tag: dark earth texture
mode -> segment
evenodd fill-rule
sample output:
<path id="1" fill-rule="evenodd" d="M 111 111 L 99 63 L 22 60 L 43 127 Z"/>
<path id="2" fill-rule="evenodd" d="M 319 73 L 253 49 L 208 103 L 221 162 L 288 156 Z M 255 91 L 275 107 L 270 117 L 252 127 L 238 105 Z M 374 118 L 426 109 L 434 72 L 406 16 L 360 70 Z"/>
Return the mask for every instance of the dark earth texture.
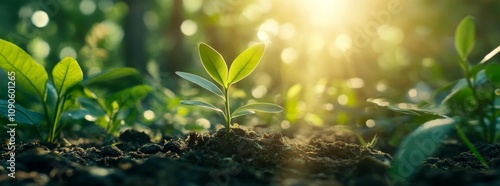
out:
<path id="1" fill-rule="evenodd" d="M 202 134 L 194 132 L 182 137 L 165 137 L 161 140 L 154 140 L 148 134 L 134 130 L 126 130 L 117 138 L 105 143 L 83 143 L 79 144 L 68 142 L 55 145 L 44 145 L 34 141 L 20 144 L 16 149 L 16 179 L 7 176 L 7 161 L 10 152 L 4 143 L 1 150 L 0 185 L 13 185 L 17 186 L 28 185 L 97 185 L 101 186 L 122 185 L 160 186 L 231 185 L 374 185 L 402 184 L 388 181 L 386 174 L 392 158 L 390 154 L 368 147 L 358 145 L 354 136 L 331 129 L 314 129 L 290 137 L 281 133 L 270 133 L 260 134 L 250 130 L 237 127 L 231 129 L 231 134 L 228 140 L 225 139 L 225 130 L 221 129 L 214 133 Z M 477 148 L 490 165 L 489 169 L 484 168 L 467 149 L 458 143 L 445 144 L 439 153 L 427 158 L 414 177 L 403 185 L 500 185 L 500 144 L 479 144 Z"/>

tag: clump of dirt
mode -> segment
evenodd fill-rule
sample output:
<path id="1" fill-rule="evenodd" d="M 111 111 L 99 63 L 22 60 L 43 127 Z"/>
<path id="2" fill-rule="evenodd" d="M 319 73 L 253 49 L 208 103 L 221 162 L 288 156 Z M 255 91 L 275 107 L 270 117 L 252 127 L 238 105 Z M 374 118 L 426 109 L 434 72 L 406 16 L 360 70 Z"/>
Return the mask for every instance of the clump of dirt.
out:
<path id="1" fill-rule="evenodd" d="M 159 142 L 153 142 L 146 133 L 130 130 L 122 132 L 118 138 L 98 146 L 72 145 L 61 145 L 50 149 L 35 142 L 19 145 L 16 152 L 16 179 L 7 178 L 7 170 L 0 168 L 0 185 L 23 185 L 27 184 L 44 185 L 222 185 L 387 185 L 385 173 L 388 169 L 391 158 L 389 154 L 367 147 L 361 146 L 351 142 L 355 137 L 338 131 L 326 130 L 315 130 L 301 133 L 310 136 L 292 135 L 284 136 L 280 133 L 259 134 L 253 131 L 237 127 L 231 128 L 229 137 L 226 141 L 225 129 L 221 129 L 213 133 L 201 134 L 194 132 L 179 138 L 164 138 Z M 498 174 L 500 147 L 484 145 L 478 148 L 489 162 L 493 169 L 481 169 L 469 152 L 463 152 L 445 157 L 436 157 L 427 159 L 420 172 L 415 176 L 415 184 L 446 183 L 442 176 L 452 169 L 453 173 L 449 178 L 457 183 L 464 184 L 458 180 L 480 178 L 489 181 L 483 183 L 496 183 L 499 179 Z M 6 146 L 2 146 L 0 165 L 6 168 L 6 160 L 9 156 Z M 452 175 L 468 174 L 459 179 L 451 177 Z"/>

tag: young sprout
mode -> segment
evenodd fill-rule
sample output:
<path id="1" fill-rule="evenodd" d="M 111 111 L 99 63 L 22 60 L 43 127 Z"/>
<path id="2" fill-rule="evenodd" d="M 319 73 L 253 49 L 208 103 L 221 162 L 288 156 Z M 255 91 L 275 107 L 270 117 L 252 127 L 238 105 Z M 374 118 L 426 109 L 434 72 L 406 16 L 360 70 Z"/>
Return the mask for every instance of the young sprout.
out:
<path id="1" fill-rule="evenodd" d="M 226 135 L 226 141 L 229 137 L 230 127 L 233 118 L 250 114 L 257 112 L 277 113 L 283 111 L 282 107 L 278 105 L 270 103 L 250 103 L 231 111 L 230 105 L 229 92 L 230 86 L 247 77 L 256 67 L 260 61 L 265 49 L 265 45 L 261 43 L 253 46 L 247 49 L 237 56 L 233 62 L 229 70 L 224 59 L 218 52 L 208 45 L 204 43 L 199 43 L 199 53 L 202 64 L 207 73 L 222 87 L 222 90 L 216 85 L 210 81 L 194 74 L 183 72 L 176 72 L 177 75 L 213 93 L 219 97 L 224 101 L 224 108 L 222 109 L 218 108 L 211 104 L 202 101 L 188 100 L 182 100 L 180 104 L 198 106 L 214 110 L 221 113 L 224 117 L 225 121 Z"/>

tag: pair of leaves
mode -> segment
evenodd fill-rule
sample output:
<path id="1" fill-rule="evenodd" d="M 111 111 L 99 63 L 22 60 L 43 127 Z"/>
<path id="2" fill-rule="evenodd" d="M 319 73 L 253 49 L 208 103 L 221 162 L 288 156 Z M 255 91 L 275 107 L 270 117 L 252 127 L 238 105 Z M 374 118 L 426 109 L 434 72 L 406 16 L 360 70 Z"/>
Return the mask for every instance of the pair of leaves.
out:
<path id="1" fill-rule="evenodd" d="M 221 54 L 220 54 L 215 50 L 211 47 L 204 43 L 199 43 L 199 53 L 202 64 L 207 72 L 214 80 L 225 88 L 243 79 L 249 75 L 256 67 L 260 61 L 265 49 L 265 44 L 261 43 L 253 46 L 247 49 L 238 56 L 234 60 L 229 70 L 226 63 Z"/>
<path id="2" fill-rule="evenodd" d="M 199 53 L 202 64 L 209 75 L 226 90 L 233 84 L 247 77 L 256 67 L 260 61 L 265 49 L 265 44 L 258 44 L 251 47 L 242 52 L 233 62 L 229 70 L 223 58 L 216 50 L 204 43 L 200 43 L 199 48 Z M 274 113 L 284 111 L 281 106 L 269 103 L 250 103 L 235 110 L 229 117 L 233 118 L 254 113 L 258 111 L 263 112 Z M 194 74 L 183 72 L 176 72 L 177 75 L 213 93 L 226 101 L 226 91 L 225 93 L 216 85 L 208 80 Z M 218 108 L 211 104 L 202 101 L 188 100 L 183 100 L 180 104 L 198 106 L 210 109 L 221 113 L 225 115 L 230 112 Z"/>
<path id="3" fill-rule="evenodd" d="M 232 112 L 231 117 L 231 118 L 235 118 L 237 117 L 255 113 L 256 112 L 277 113 L 282 112 L 283 108 L 280 106 L 275 104 L 267 103 L 250 103 L 248 104 L 238 108 Z M 188 100 L 183 100 L 180 104 L 198 106 L 210 109 L 221 113 L 224 114 L 224 111 L 218 108 L 211 104 L 202 101 Z"/>
<path id="4" fill-rule="evenodd" d="M 22 86 L 25 90 L 34 94 L 41 98 L 45 101 L 46 91 L 46 83 L 48 79 L 47 73 L 43 66 L 34 61 L 32 57 L 23 50 L 14 44 L 1 39 L 0 40 L 0 68 L 2 68 L 8 72 L 12 71 L 15 72 L 16 83 Z M 52 72 L 53 80 L 54 85 L 60 98 L 65 92 L 69 88 L 83 80 L 83 74 L 77 62 L 72 58 L 68 57 L 57 63 Z"/>

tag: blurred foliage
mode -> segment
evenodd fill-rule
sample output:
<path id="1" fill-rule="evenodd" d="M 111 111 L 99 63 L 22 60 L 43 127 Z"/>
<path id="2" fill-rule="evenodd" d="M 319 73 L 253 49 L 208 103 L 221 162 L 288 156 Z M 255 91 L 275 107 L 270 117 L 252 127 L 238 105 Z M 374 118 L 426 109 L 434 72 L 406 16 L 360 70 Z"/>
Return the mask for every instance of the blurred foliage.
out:
<path id="1" fill-rule="evenodd" d="M 144 73 L 144 81 L 153 86 L 153 91 L 138 109 L 139 115 L 137 122 L 155 129 L 180 132 L 196 129 L 203 130 L 220 126 L 224 122 L 212 113 L 194 108 L 178 107 L 179 100 L 200 97 L 208 100 L 194 86 L 174 75 L 174 71 L 188 71 L 208 77 L 201 68 L 195 48 L 199 42 L 206 42 L 227 56 L 226 61 L 232 61 L 241 50 L 262 41 L 268 45 L 261 64 L 251 76 L 232 89 L 237 102 L 254 98 L 266 101 L 273 101 L 285 107 L 285 113 L 277 116 L 260 115 L 256 117 L 240 118 L 235 122 L 253 126 L 267 126 L 278 130 L 297 125 L 346 125 L 361 129 L 363 133 L 385 133 L 390 135 L 402 135 L 424 122 L 415 117 L 380 110 L 365 101 L 369 98 L 386 97 L 392 102 L 403 102 L 411 104 L 422 104 L 433 102 L 432 91 L 462 77 L 461 68 L 456 65 L 459 58 L 454 48 L 454 28 L 465 15 L 471 15 L 477 18 L 476 46 L 469 56 L 470 61 L 480 61 L 485 54 L 498 46 L 500 39 L 500 27 L 496 18 L 500 8 L 500 2 L 491 0 L 471 1 L 436 1 L 426 0 L 418 1 L 396 0 L 371 1 L 367 0 L 291 0 L 286 2 L 279 0 L 148 0 L 144 1 L 132 0 L 26 0 L 0 2 L 0 38 L 13 42 L 25 49 L 50 71 L 57 61 L 67 56 L 75 57 L 81 64 L 85 77 L 110 68 L 124 66 L 133 67 Z M 130 85 L 115 83 L 100 91 L 114 92 Z M 29 97 L 19 96 L 21 102 L 29 102 Z M 388 126 L 404 131 L 396 134 Z"/>

